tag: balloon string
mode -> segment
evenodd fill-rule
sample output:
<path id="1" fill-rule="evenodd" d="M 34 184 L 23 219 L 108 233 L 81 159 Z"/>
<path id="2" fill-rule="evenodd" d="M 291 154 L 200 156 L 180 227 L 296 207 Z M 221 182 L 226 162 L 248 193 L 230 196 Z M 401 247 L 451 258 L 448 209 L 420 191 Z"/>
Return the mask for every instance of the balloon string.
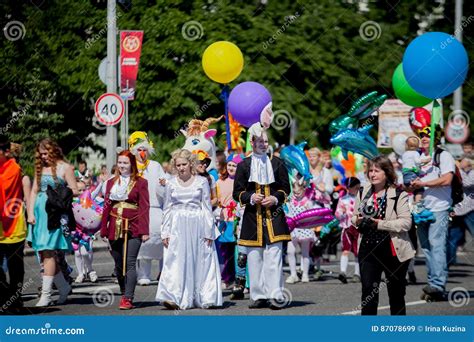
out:
<path id="1" fill-rule="evenodd" d="M 230 124 L 228 109 L 229 90 L 229 86 L 227 85 L 223 85 L 222 90 L 220 95 L 220 99 L 224 101 L 225 120 L 226 128 L 226 133 L 227 149 L 228 151 L 232 149 L 231 141 Z"/>

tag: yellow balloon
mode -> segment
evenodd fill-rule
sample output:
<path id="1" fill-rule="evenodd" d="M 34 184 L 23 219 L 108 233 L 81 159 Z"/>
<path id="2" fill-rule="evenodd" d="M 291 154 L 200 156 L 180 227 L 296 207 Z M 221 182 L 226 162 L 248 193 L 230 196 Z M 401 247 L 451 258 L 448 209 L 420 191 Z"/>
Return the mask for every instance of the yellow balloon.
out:
<path id="1" fill-rule="evenodd" d="M 226 41 L 219 41 L 208 46 L 204 52 L 202 59 L 202 66 L 207 76 L 214 81 L 224 84 L 230 83 L 239 76 L 243 68 L 244 62 L 243 55 L 239 48 L 233 43 Z"/>

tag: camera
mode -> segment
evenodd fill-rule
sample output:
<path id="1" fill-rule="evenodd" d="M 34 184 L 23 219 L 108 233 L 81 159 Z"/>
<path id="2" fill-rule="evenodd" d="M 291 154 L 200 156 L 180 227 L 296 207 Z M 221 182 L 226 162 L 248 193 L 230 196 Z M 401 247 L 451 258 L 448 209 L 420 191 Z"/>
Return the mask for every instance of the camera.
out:
<path id="1" fill-rule="evenodd" d="M 376 213 L 376 211 L 375 207 L 371 204 L 367 205 L 362 208 L 362 213 L 364 217 L 375 217 Z"/>

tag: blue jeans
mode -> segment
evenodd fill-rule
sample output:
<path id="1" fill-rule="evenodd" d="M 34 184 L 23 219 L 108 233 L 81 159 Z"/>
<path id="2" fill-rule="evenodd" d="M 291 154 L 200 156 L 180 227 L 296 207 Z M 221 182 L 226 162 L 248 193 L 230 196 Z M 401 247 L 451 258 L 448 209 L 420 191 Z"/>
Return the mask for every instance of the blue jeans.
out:
<path id="1" fill-rule="evenodd" d="M 446 247 L 448 232 L 449 221 L 448 218 L 448 211 L 442 211 L 433 213 L 437 221 L 429 225 L 425 224 L 418 227 L 417 231 L 421 247 L 426 258 L 426 263 L 428 271 L 428 284 L 432 287 L 439 289 L 440 291 L 444 291 L 448 273 L 446 251 Z"/>
<path id="2" fill-rule="evenodd" d="M 470 233 L 473 238 L 474 236 L 474 211 L 472 211 L 466 215 L 465 218 L 465 222 Z"/>
<path id="3" fill-rule="evenodd" d="M 456 264 L 457 261 L 456 256 L 457 247 L 459 246 L 459 242 L 463 239 L 464 233 L 463 229 L 461 226 L 457 225 L 453 225 L 449 230 L 448 236 L 447 247 L 447 260 L 448 266 L 453 265 L 451 264 Z"/>

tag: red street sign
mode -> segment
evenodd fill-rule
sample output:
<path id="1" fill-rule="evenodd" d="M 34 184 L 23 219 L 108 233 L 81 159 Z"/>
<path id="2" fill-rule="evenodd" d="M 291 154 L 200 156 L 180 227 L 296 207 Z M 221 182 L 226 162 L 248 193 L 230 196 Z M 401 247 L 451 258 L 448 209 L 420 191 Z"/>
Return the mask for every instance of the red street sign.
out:
<path id="1" fill-rule="evenodd" d="M 105 93 L 99 97 L 95 104 L 95 114 L 98 120 L 103 124 L 107 126 L 112 126 L 117 124 L 122 118 L 124 114 L 124 105 L 123 101 L 119 95 L 112 93 Z"/>

